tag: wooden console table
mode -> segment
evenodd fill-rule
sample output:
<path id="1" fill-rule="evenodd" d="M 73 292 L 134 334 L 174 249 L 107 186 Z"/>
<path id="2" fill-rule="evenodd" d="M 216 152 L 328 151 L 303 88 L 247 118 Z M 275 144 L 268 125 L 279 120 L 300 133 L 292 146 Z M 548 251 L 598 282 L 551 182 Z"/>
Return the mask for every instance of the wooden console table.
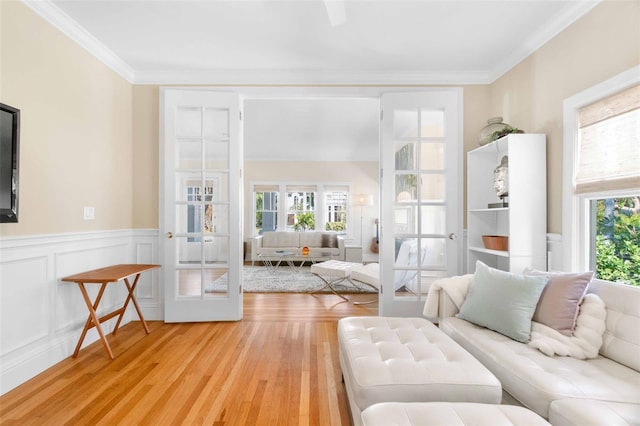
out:
<path id="1" fill-rule="evenodd" d="M 89 311 L 89 315 L 72 357 L 77 357 L 83 341 L 86 336 L 88 330 L 95 326 L 97 330 L 106 352 L 110 359 L 114 359 L 114 356 L 100 324 L 118 315 L 118 319 L 112 333 L 115 335 L 128 305 L 130 301 L 132 301 L 146 334 L 149 334 L 149 330 L 137 303 L 134 295 L 134 291 L 138 282 L 141 273 L 148 270 L 161 267 L 160 265 L 148 264 L 121 264 L 84 272 L 60 279 L 65 282 L 74 282 L 78 284 L 84 300 Z M 122 307 L 102 317 L 98 318 L 96 311 L 107 285 L 119 281 L 123 279 L 128 291 L 128 295 Z M 98 294 L 94 302 L 92 304 L 84 284 L 101 284 Z M 128 278 L 135 275 L 133 284 L 130 283 Z"/>

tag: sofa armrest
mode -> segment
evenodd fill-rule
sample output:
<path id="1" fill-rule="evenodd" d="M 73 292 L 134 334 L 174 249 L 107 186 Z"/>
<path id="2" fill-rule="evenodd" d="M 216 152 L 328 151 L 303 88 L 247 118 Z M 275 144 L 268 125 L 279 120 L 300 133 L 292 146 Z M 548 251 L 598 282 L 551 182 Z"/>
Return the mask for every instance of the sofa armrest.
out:
<path id="1" fill-rule="evenodd" d="M 262 235 L 260 235 L 249 238 L 251 247 L 251 260 L 252 262 L 258 260 L 258 254 L 257 250 L 262 247 Z"/>
<path id="2" fill-rule="evenodd" d="M 344 236 L 338 234 L 337 238 L 339 251 L 339 255 L 338 259 L 340 260 L 344 260 L 345 258 L 345 240 Z"/>
<path id="3" fill-rule="evenodd" d="M 433 282 L 428 292 L 423 312 L 423 315 L 430 320 L 439 323 L 441 319 L 454 316 L 458 313 L 467 295 L 468 291 L 473 275 L 468 274 L 466 275 L 442 278 Z"/>
<path id="4" fill-rule="evenodd" d="M 454 302 L 451 297 L 445 291 L 439 291 L 438 316 L 439 321 L 444 318 L 453 317 L 459 312 L 459 309 Z"/>
<path id="5" fill-rule="evenodd" d="M 468 293 L 469 287 L 473 277 L 473 274 L 466 274 L 468 275 L 457 276 L 444 279 L 440 283 L 441 291 L 439 291 L 438 315 L 439 319 L 455 316 L 459 311 Z"/>

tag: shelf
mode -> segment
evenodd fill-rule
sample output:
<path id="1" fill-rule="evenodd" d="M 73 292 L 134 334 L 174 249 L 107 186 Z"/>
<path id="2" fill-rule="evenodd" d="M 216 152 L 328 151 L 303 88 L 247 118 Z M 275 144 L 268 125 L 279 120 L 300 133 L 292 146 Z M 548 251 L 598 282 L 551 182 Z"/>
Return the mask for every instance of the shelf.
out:
<path id="1" fill-rule="evenodd" d="M 542 134 L 510 134 L 493 142 L 467 152 L 467 240 L 468 244 L 467 271 L 473 271 L 478 259 L 495 268 L 507 271 L 520 271 L 525 267 L 540 269 L 546 269 L 547 196 L 546 137 Z M 494 171 L 502 163 L 503 156 L 508 156 L 509 205 L 504 207 L 494 189 Z M 482 242 L 483 235 L 500 235 L 509 237 L 508 251 L 486 249 Z M 496 208 L 488 207 L 496 204 Z"/>
<path id="2" fill-rule="evenodd" d="M 494 250 L 488 249 L 481 247 L 469 247 L 470 252 L 471 251 L 488 254 L 504 257 L 509 257 L 509 252 L 507 251 Z"/>
<path id="3" fill-rule="evenodd" d="M 502 207 L 500 208 L 485 208 L 475 209 L 471 209 L 468 211 L 474 213 L 479 212 L 493 212 L 508 211 L 509 209 L 509 207 Z"/>

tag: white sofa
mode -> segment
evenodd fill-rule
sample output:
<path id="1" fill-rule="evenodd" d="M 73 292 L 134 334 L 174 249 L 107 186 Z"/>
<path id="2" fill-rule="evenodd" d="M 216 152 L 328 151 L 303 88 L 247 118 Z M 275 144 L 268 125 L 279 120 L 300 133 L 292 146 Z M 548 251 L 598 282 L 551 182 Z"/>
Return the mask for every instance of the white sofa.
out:
<path id="1" fill-rule="evenodd" d="M 437 312 L 440 329 L 469 352 L 494 374 L 501 382 L 507 401 L 521 404 L 549 420 L 552 425 L 621 424 L 640 425 L 640 288 L 593 279 L 586 292 L 598 295 L 606 305 L 606 329 L 597 358 L 583 360 L 564 356 L 547 356 L 537 349 L 504 336 L 487 328 L 481 327 L 454 316 L 459 312 L 458 306 L 446 291 L 439 291 Z M 446 279 L 442 280 L 441 287 L 446 288 Z"/>
<path id="2" fill-rule="evenodd" d="M 299 261 L 303 261 L 316 258 L 325 258 L 337 260 L 344 260 L 344 238 L 336 233 L 328 231 L 324 232 L 284 232 L 277 231 L 273 232 L 268 232 L 250 239 L 251 249 L 251 262 L 265 260 L 276 261 L 282 258 L 275 253 L 277 251 L 290 251 L 296 254 L 288 260 Z M 309 252 L 308 256 L 302 256 L 301 251 L 303 247 L 309 247 Z"/>

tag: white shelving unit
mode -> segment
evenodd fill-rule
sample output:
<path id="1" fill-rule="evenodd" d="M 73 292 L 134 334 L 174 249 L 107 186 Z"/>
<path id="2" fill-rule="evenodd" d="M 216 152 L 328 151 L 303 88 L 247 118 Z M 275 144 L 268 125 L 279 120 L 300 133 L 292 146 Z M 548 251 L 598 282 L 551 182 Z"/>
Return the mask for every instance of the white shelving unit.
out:
<path id="1" fill-rule="evenodd" d="M 476 261 L 479 260 L 492 267 L 507 271 L 520 272 L 528 267 L 546 271 L 546 233 L 547 229 L 546 182 L 546 137 L 542 134 L 511 134 L 467 153 L 467 205 L 468 273 L 474 273 Z M 509 188 L 508 207 L 488 208 L 489 204 L 501 202 L 493 187 L 494 171 L 505 155 L 509 156 L 508 181 Z M 490 250 L 485 248 L 482 241 L 482 235 L 500 235 L 509 237 L 509 246 L 507 251 Z"/>

